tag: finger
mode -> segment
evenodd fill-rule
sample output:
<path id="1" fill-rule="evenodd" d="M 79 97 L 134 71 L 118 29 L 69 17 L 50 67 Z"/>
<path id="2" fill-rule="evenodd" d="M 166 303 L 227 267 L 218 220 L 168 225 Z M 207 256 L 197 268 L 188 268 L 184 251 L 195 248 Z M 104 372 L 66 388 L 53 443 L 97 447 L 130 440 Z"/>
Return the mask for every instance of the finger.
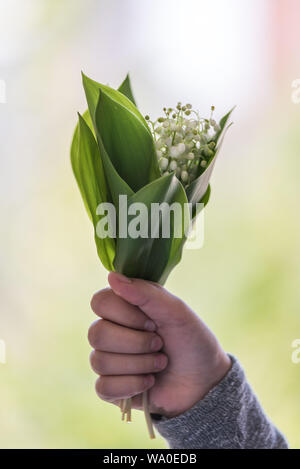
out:
<path id="1" fill-rule="evenodd" d="M 126 375 L 147 374 L 162 371 L 167 365 L 168 360 L 166 355 L 159 353 L 137 355 L 110 353 L 94 350 L 90 356 L 90 361 L 92 369 L 98 374 L 103 375 Z"/>
<path id="2" fill-rule="evenodd" d="M 165 289 L 159 285 L 145 280 L 128 278 L 115 272 L 110 272 L 108 278 L 109 284 L 115 293 L 130 303 L 137 306 L 158 325 L 163 321 L 178 321 L 183 316 L 182 314 L 186 306 L 181 300 L 170 293 Z"/>
<path id="3" fill-rule="evenodd" d="M 91 346 L 95 349 L 106 352 L 136 354 L 141 354 L 159 351 L 163 345 L 162 339 L 155 332 L 149 332 L 139 331 L 121 326 L 106 320 L 101 319 L 94 322 L 91 326 L 88 333 L 88 338 Z"/>
<path id="4" fill-rule="evenodd" d="M 120 399 L 124 399 L 132 397 L 145 391 L 150 388 L 154 385 L 155 379 L 153 375 L 138 375 L 132 376 L 101 376 L 96 382 L 96 392 L 101 399 L 108 401 L 114 401 Z"/>
<path id="5" fill-rule="evenodd" d="M 156 327 L 153 321 L 152 321 L 136 306 L 130 304 L 119 296 L 115 294 L 113 290 L 109 288 L 106 288 L 93 295 L 91 302 L 91 308 L 97 315 L 103 318 L 127 327 L 142 330 L 154 331 Z"/>

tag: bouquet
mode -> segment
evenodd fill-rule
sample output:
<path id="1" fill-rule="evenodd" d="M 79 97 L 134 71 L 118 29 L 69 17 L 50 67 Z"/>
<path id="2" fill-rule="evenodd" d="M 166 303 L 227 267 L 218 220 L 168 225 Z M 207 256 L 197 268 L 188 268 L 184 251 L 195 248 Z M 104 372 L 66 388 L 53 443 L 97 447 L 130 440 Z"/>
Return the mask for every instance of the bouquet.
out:
<path id="1" fill-rule="evenodd" d="M 140 278 L 164 284 L 172 270 L 180 261 L 184 244 L 199 213 L 208 202 L 211 192 L 209 182 L 226 130 L 229 126 L 230 111 L 217 123 L 213 117 L 214 109 L 212 105 L 210 117 L 204 118 L 189 104 L 178 103 L 174 108 L 163 108 L 163 114 L 154 121 L 140 113 L 136 105 L 128 74 L 118 90 L 97 82 L 82 74 L 88 109 L 83 115 L 78 114 L 78 123 L 75 130 L 71 147 L 71 161 L 73 170 L 85 207 L 93 225 L 98 256 L 106 269 L 116 271 L 130 277 Z M 142 398 L 150 436 L 154 437 L 147 401 L 147 392 Z M 121 405 L 122 417 L 130 420 L 131 412 L 130 399 L 125 399 Z"/>

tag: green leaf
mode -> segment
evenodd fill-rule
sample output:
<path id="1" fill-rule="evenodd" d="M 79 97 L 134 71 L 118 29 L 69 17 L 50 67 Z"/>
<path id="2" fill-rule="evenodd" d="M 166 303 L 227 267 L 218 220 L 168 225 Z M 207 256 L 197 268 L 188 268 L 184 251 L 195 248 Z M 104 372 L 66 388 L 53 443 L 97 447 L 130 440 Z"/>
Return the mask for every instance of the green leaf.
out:
<path id="1" fill-rule="evenodd" d="M 136 103 L 133 94 L 132 90 L 131 85 L 129 74 L 128 73 L 125 79 L 122 83 L 118 89 L 118 91 L 122 93 L 124 95 L 136 106 Z"/>
<path id="2" fill-rule="evenodd" d="M 133 190 L 129 187 L 127 183 L 121 178 L 119 174 L 116 170 L 109 157 L 103 144 L 101 136 L 97 132 L 97 137 L 100 154 L 101 155 L 104 169 L 107 183 L 111 196 L 111 200 L 114 204 L 117 211 L 119 204 L 119 195 L 126 195 L 129 197 L 134 194 Z"/>
<path id="3" fill-rule="evenodd" d="M 125 79 L 120 86 L 118 90 L 123 94 L 135 104 L 135 102 L 132 91 L 131 86 L 129 75 L 128 73 Z M 87 109 L 83 114 L 82 116 L 94 134 L 94 132 L 93 123 L 90 114 L 89 110 Z M 78 125 L 77 123 L 74 133 L 71 148 L 73 145 L 77 145 L 76 140 L 77 142 L 78 134 Z M 97 97 L 98 99 L 98 94 Z"/>
<path id="4" fill-rule="evenodd" d="M 193 205 L 193 212 L 195 209 L 197 201 L 199 203 L 206 193 L 208 189 L 209 183 L 215 163 L 218 152 L 218 149 L 211 163 L 201 175 L 197 178 L 186 188 L 186 192 L 188 200 Z"/>
<path id="5" fill-rule="evenodd" d="M 74 132 L 74 133 L 71 146 L 71 163 L 74 175 L 78 185 L 88 214 L 91 221 L 93 220 L 91 211 L 90 210 L 89 206 L 85 197 L 85 194 L 84 189 L 82 185 L 82 181 L 80 169 L 80 165 L 79 160 L 80 162 L 79 143 L 79 119 Z M 89 113 L 87 110 L 83 117 L 88 115 Z"/>
<path id="6" fill-rule="evenodd" d="M 151 203 L 161 204 L 163 201 L 170 205 L 175 202 L 179 203 L 182 209 L 187 200 L 183 187 L 176 177 L 172 174 L 162 177 L 152 182 L 131 197 L 128 202 L 129 211 L 132 204 L 142 202 L 147 208 L 147 213 L 141 215 L 141 223 L 148 223 L 149 230 L 147 238 L 118 237 L 114 264 L 115 270 L 131 277 L 141 278 L 161 283 L 165 277 L 164 272 L 171 258 L 175 257 L 184 237 L 184 221 L 182 216 L 179 221 L 171 215 L 170 237 L 164 239 L 161 235 L 162 223 L 162 218 L 156 226 L 160 237 L 156 238 L 151 237 Z M 135 216 L 128 215 L 128 226 Z M 175 238 L 176 233 L 181 237 Z"/>
<path id="7" fill-rule="evenodd" d="M 208 203 L 211 195 L 211 187 L 209 184 L 207 190 L 205 194 L 199 202 L 204 204 L 204 208 Z"/>
<path id="8" fill-rule="evenodd" d="M 131 101 L 127 96 L 116 90 L 106 85 L 101 84 L 89 78 L 82 73 L 82 79 L 88 105 L 92 120 L 95 125 L 95 111 L 98 104 L 99 92 L 101 90 L 105 92 L 109 97 L 117 102 L 122 105 L 134 114 L 141 123 L 152 137 L 152 133 L 148 126 L 146 121 L 135 105 Z"/>
<path id="9" fill-rule="evenodd" d="M 81 183 L 79 165 L 79 120 L 75 128 L 71 145 L 71 163 L 74 175 L 80 190 L 81 194 L 83 193 L 83 188 L 82 190 Z M 86 110 L 82 117 L 93 133 L 93 125 L 91 120 L 90 115 L 88 110 Z M 88 207 L 85 199 L 82 195 L 86 209 L 91 220 L 93 220 Z"/>
<path id="10" fill-rule="evenodd" d="M 160 175 L 154 143 L 152 136 L 136 116 L 118 100 L 117 101 L 105 91 L 101 90 L 97 107 L 95 113 L 95 128 L 98 139 L 100 137 L 107 154 L 121 178 L 126 182 L 133 191 L 137 191 L 146 185 L 152 180 L 157 179 Z"/>
<path id="11" fill-rule="evenodd" d="M 160 284 L 164 284 L 171 272 L 174 268 L 180 261 L 182 257 L 183 248 L 186 241 L 187 241 L 187 237 L 185 235 L 180 241 L 174 240 L 175 241 L 170 252 L 169 260 L 167 265 L 164 270 L 163 274 L 160 279 Z M 197 216 L 207 204 L 209 200 L 210 196 L 211 190 L 209 185 L 204 197 L 199 201 L 205 205 L 199 208 L 197 214 L 195 209 L 192 216 L 192 222 L 194 222 Z"/>
<path id="12" fill-rule="evenodd" d="M 226 130 L 226 126 L 231 115 L 235 108 L 235 106 L 224 116 L 223 116 L 219 122 L 219 125 L 220 129 L 216 134 L 215 138 L 216 144 L 218 143 L 223 136 Z M 233 124 L 230 124 L 227 128 L 231 125 Z M 222 144 L 222 141 L 221 142 Z"/>
<path id="13" fill-rule="evenodd" d="M 200 201 L 204 197 L 208 190 L 209 183 L 216 160 L 220 150 L 227 130 L 233 124 L 229 124 L 226 128 L 226 125 L 232 112 L 234 109 L 233 107 L 220 121 L 220 130 L 217 135 L 216 139 L 217 145 L 215 154 L 212 157 L 208 162 L 208 164 L 204 172 L 193 181 L 186 189 L 187 197 L 189 201 L 193 206 L 193 214 L 195 214 L 195 204 Z"/>
<path id="14" fill-rule="evenodd" d="M 111 238 L 99 239 L 96 234 L 96 227 L 100 218 L 96 213 L 97 206 L 108 199 L 106 183 L 102 164 L 97 143 L 90 128 L 83 117 L 79 115 L 79 121 L 76 133 L 74 136 L 71 149 L 71 161 L 74 174 L 77 182 L 86 208 L 89 216 L 94 226 L 95 240 L 99 257 L 104 266 L 109 270 L 113 269 L 113 260 L 115 252 L 115 240 Z"/>

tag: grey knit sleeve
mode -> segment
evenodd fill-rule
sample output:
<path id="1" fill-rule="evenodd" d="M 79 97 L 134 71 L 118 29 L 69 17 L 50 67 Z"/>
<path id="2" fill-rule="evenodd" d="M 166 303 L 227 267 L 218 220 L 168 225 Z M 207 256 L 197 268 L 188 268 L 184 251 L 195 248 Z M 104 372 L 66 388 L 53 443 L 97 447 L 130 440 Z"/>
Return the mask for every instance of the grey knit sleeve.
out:
<path id="1" fill-rule="evenodd" d="M 265 414 L 245 377 L 244 371 L 236 358 L 230 356 L 232 363 L 232 367 L 222 381 L 191 409 L 176 417 L 168 419 L 163 416 L 159 421 L 157 417 L 153 419 L 155 427 L 166 440 L 171 448 L 182 449 L 215 449 L 219 448 L 236 449 L 286 449 L 288 445 L 287 441 Z"/>

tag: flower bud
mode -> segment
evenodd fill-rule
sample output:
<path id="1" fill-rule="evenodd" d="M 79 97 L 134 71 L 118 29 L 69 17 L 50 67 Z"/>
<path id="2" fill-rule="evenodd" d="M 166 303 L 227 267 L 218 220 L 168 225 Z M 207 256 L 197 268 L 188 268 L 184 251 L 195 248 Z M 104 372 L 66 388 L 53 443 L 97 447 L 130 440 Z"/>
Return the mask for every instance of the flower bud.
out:
<path id="1" fill-rule="evenodd" d="M 173 158 L 177 158 L 178 156 L 179 155 L 177 146 L 171 146 L 170 151 L 170 156 Z"/>
<path id="2" fill-rule="evenodd" d="M 169 148 L 172 144 L 172 139 L 173 138 L 169 137 L 165 139 L 165 146 L 166 144 Z"/>
<path id="3" fill-rule="evenodd" d="M 188 174 L 187 171 L 183 170 L 181 173 L 181 179 L 183 182 L 187 182 L 188 178 Z"/>
<path id="4" fill-rule="evenodd" d="M 169 166 L 169 168 L 171 171 L 175 171 L 177 169 L 177 165 L 176 161 L 173 160 L 173 162 L 172 160 Z"/>
<path id="5" fill-rule="evenodd" d="M 213 156 L 214 153 L 208 146 L 207 144 L 204 148 L 204 154 L 206 157 L 210 157 Z"/>
<path id="6" fill-rule="evenodd" d="M 160 167 L 163 171 L 167 169 L 168 165 L 168 159 L 164 157 L 159 161 L 159 165 Z"/>
<path id="7" fill-rule="evenodd" d="M 185 149 L 185 144 L 183 143 L 179 143 L 177 147 L 178 149 L 178 154 L 180 154 L 184 153 Z"/>

